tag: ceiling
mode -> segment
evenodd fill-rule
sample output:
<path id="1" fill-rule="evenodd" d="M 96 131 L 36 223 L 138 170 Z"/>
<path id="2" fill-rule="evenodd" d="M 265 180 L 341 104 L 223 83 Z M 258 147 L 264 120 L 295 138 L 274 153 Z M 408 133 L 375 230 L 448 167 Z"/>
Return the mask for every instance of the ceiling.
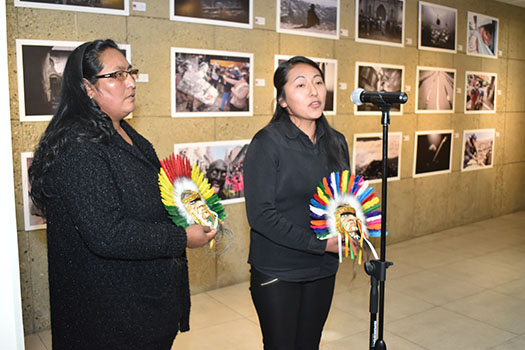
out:
<path id="1" fill-rule="evenodd" d="M 525 0 L 496 0 L 496 1 L 513 5 L 525 8 Z"/>

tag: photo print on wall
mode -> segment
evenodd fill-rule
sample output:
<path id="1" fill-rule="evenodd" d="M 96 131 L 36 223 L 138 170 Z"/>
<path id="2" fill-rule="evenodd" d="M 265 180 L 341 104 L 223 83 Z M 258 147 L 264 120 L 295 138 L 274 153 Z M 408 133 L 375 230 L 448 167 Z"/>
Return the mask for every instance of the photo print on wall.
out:
<path id="1" fill-rule="evenodd" d="M 215 25 L 227 26 L 241 28 L 253 28 L 252 18 L 253 8 L 253 0 L 224 0 L 220 1 L 212 0 L 170 0 L 170 20 Z"/>
<path id="2" fill-rule="evenodd" d="M 404 32 L 405 4 L 405 0 L 355 0 L 356 7 L 355 12 L 356 16 L 355 21 L 355 40 L 358 42 L 364 42 L 368 43 L 404 47 Z"/>
<path id="3" fill-rule="evenodd" d="M 69 11 L 86 12 L 105 14 L 120 15 L 129 16 L 129 0 L 59 0 L 61 1 L 53 0 L 15 0 L 15 6 L 22 7 L 38 8 L 42 9 L 61 10 Z"/>
<path id="4" fill-rule="evenodd" d="M 21 167 L 22 181 L 23 201 L 24 223 L 24 230 L 27 231 L 41 229 L 46 229 L 46 220 L 42 213 L 35 205 L 29 193 L 31 189 L 30 182 L 29 184 L 28 170 L 31 165 L 33 158 L 33 152 L 22 152 L 21 155 Z"/>
<path id="5" fill-rule="evenodd" d="M 465 76 L 465 106 L 464 111 L 466 114 L 479 113 L 496 113 L 496 104 L 497 74 L 480 72 L 466 71 Z"/>
<path id="6" fill-rule="evenodd" d="M 454 113 L 455 100 L 454 96 L 455 92 L 455 81 L 456 69 L 428 67 L 423 67 L 417 66 L 416 83 L 417 87 L 416 92 L 416 113 Z"/>
<path id="7" fill-rule="evenodd" d="M 383 136 L 381 133 L 368 133 L 364 134 L 354 134 L 352 164 L 352 173 L 362 176 L 371 183 L 381 182 L 383 170 L 382 158 Z M 393 132 L 388 134 L 388 142 L 387 177 L 388 181 L 396 180 L 400 180 L 401 151 L 402 139 L 402 132 Z"/>
<path id="8" fill-rule="evenodd" d="M 339 39 L 339 22 L 340 0 L 277 0 L 277 8 L 276 31 L 282 33 L 310 36 L 332 39 Z"/>
<path id="9" fill-rule="evenodd" d="M 457 9 L 421 1 L 419 3 L 419 16 L 418 39 L 418 49 L 427 50 L 456 53 L 457 33 Z"/>
<path id="10" fill-rule="evenodd" d="M 413 177 L 420 177 L 434 175 L 451 172 L 451 162 L 453 130 L 434 130 L 430 131 L 420 131 L 415 133 L 415 139 Z"/>
<path id="11" fill-rule="evenodd" d="M 333 59 L 321 58 L 307 57 L 314 61 L 319 67 L 323 73 L 325 78 L 325 84 L 327 91 L 326 101 L 325 105 L 324 114 L 327 115 L 336 115 L 337 97 L 337 60 Z M 274 69 L 276 70 L 279 64 L 295 56 L 279 55 L 275 55 L 275 65 Z"/>
<path id="12" fill-rule="evenodd" d="M 56 41 L 34 40 L 16 39 L 16 46 L 17 67 L 18 79 L 19 109 L 20 121 L 47 121 L 51 119 L 58 105 L 62 79 L 62 74 L 69 56 L 73 50 L 84 42 Z M 124 44 L 117 44 L 130 63 L 131 61 L 131 52 L 130 45 Z"/>
<path id="13" fill-rule="evenodd" d="M 404 66 L 376 63 L 360 62 L 356 62 L 356 79 L 355 88 L 361 88 L 367 91 L 399 92 L 403 90 L 404 84 Z M 354 115 L 381 115 L 381 109 L 372 103 L 365 103 L 359 106 L 354 104 Z M 393 105 L 390 110 L 390 115 L 402 115 L 403 109 L 403 105 L 398 103 Z"/>
<path id="14" fill-rule="evenodd" d="M 251 140 L 233 140 L 231 141 L 219 141 L 192 143 L 174 144 L 174 154 L 184 155 L 189 158 L 191 165 L 196 164 L 205 175 L 215 192 L 219 197 L 224 205 L 244 201 L 244 193 L 243 170 L 244 160 L 248 146 Z"/>
<path id="15" fill-rule="evenodd" d="M 493 167 L 494 149 L 495 133 L 495 129 L 478 129 L 476 130 L 465 130 L 463 134 L 462 158 L 461 171 L 481 170 Z"/>
<path id="16" fill-rule="evenodd" d="M 253 54 L 249 53 L 230 52 L 210 50 L 203 50 L 184 48 L 177 48 L 171 47 L 171 101 L 172 105 L 171 112 L 171 117 L 193 117 L 248 116 L 253 116 Z"/>
<path id="17" fill-rule="evenodd" d="M 466 53 L 469 55 L 493 58 L 497 59 L 498 53 L 499 20 L 496 18 L 472 12 L 467 12 L 467 48 Z"/>

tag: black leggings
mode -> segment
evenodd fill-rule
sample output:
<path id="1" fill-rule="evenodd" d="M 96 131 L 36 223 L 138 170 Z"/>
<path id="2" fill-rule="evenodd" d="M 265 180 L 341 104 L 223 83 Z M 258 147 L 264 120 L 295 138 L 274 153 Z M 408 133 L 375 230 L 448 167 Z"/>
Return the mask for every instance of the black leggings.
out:
<path id="1" fill-rule="evenodd" d="M 257 311 L 262 332 L 265 350 L 318 350 L 323 328 L 331 305 L 335 281 L 335 275 L 313 281 L 303 282 L 285 282 L 264 274 L 252 267 L 251 272 L 250 290 L 253 302 Z"/>

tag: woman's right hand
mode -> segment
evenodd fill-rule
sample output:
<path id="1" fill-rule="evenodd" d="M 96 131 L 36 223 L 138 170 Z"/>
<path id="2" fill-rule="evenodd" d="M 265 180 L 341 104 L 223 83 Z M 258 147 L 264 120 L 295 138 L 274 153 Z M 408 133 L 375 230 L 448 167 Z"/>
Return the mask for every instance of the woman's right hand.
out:
<path id="1" fill-rule="evenodd" d="M 326 241 L 327 243 L 325 251 L 328 252 L 334 253 L 338 253 L 339 252 L 338 243 L 338 237 L 336 236 L 329 238 Z"/>
<path id="2" fill-rule="evenodd" d="M 186 229 L 187 239 L 187 248 L 198 248 L 202 247 L 207 244 L 210 240 L 214 238 L 218 230 L 213 230 L 208 226 L 203 226 L 195 224 L 187 227 Z"/>

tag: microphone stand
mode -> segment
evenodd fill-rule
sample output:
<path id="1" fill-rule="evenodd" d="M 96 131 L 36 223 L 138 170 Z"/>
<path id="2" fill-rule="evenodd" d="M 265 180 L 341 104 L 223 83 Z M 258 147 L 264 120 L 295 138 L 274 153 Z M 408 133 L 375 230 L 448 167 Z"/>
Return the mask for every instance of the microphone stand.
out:
<path id="1" fill-rule="evenodd" d="M 369 350 L 386 350 L 386 344 L 383 338 L 384 308 L 386 269 L 394 263 L 386 261 L 386 236 L 387 206 L 387 185 L 388 169 L 387 165 L 388 159 L 388 127 L 390 123 L 390 112 L 391 104 L 384 102 L 378 105 L 382 112 L 382 118 L 381 122 L 383 126 L 382 155 L 382 201 L 381 205 L 382 209 L 381 220 L 381 249 L 380 260 L 373 260 L 365 262 L 365 271 L 371 278 L 370 303 L 370 345 Z M 377 324 L 377 316 L 379 310 L 379 324 Z M 379 283 L 379 295 L 378 292 L 378 281 Z"/>

